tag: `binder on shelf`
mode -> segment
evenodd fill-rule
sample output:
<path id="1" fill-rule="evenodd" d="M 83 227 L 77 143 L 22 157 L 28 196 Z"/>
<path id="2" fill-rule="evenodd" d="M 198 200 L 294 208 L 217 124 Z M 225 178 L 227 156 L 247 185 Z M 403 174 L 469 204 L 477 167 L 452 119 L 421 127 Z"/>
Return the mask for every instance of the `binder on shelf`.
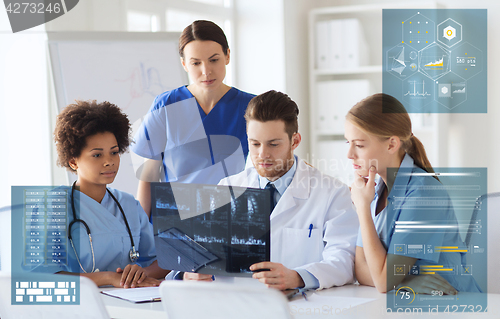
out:
<path id="1" fill-rule="evenodd" d="M 338 94 L 332 91 L 332 86 L 331 82 L 319 82 L 316 84 L 317 104 L 317 111 L 316 127 L 319 133 L 325 133 L 329 132 L 332 125 L 331 120 L 334 116 L 334 95 Z"/>
<path id="2" fill-rule="evenodd" d="M 341 81 L 329 81 L 319 82 L 316 84 L 317 104 L 317 111 L 316 126 L 319 134 L 332 135 L 344 135 L 344 127 L 345 117 L 350 108 L 358 102 L 370 94 L 370 84 L 369 80 L 343 80 Z"/>
<path id="3" fill-rule="evenodd" d="M 345 61 L 345 56 L 344 43 L 343 45 L 344 39 L 343 20 L 336 19 L 330 20 L 329 27 L 329 41 L 328 45 L 329 49 L 329 53 L 331 58 L 330 68 L 335 70 L 344 68 Z"/>
<path id="4" fill-rule="evenodd" d="M 364 34 L 361 23 L 358 19 L 343 19 L 342 22 L 342 31 L 343 38 L 342 47 L 344 55 L 343 64 L 342 63 L 343 68 L 352 69 L 368 64 L 368 47 L 365 39 Z"/>
<path id="5" fill-rule="evenodd" d="M 324 69 L 339 70 L 343 69 L 353 69 L 368 64 L 369 60 L 369 53 L 361 23 L 358 19 L 332 19 L 334 20 L 316 21 L 316 69 Z"/>
<path id="6" fill-rule="evenodd" d="M 328 41 L 329 35 L 329 21 L 320 21 L 316 22 L 316 69 L 326 69 L 330 67 L 330 55 L 328 51 L 329 49 Z"/>

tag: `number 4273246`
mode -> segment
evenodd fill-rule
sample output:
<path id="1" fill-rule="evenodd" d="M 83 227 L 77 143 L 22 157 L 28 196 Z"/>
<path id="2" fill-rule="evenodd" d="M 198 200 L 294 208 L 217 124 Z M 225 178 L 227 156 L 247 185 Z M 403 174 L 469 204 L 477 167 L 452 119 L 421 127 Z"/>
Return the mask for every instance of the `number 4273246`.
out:
<path id="1" fill-rule="evenodd" d="M 9 3 L 7 7 L 6 6 L 6 11 L 11 14 L 22 13 L 53 13 L 57 14 L 61 12 L 61 3 L 50 3 L 46 4 L 42 2 L 43 3 L 35 3 L 23 2 L 21 3 Z"/>

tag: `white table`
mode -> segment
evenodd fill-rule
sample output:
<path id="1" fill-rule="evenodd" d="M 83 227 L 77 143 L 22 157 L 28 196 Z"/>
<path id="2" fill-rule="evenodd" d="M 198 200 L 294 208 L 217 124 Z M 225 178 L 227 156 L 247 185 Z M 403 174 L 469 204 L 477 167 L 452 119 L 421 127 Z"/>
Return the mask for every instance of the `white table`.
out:
<path id="1" fill-rule="evenodd" d="M 488 313 L 461 313 L 462 307 L 454 313 L 430 313 L 426 310 L 419 313 L 412 314 L 404 313 L 387 313 L 387 294 L 379 293 L 375 288 L 365 286 L 347 285 L 347 286 L 332 288 L 313 293 L 326 298 L 331 297 L 332 302 L 319 303 L 321 307 L 312 308 L 307 306 L 308 302 L 302 301 L 299 303 L 295 302 L 301 297 L 294 297 L 290 303 L 290 310 L 294 318 L 328 318 L 332 317 L 345 318 L 385 318 L 404 317 L 433 318 L 500 318 L 500 294 L 487 294 Z M 356 306 L 352 306 L 348 304 L 337 306 L 337 300 L 347 300 L 350 298 L 364 298 L 373 300 Z M 467 293 L 458 294 L 457 298 L 465 299 Z M 308 299 L 312 301 L 312 296 Z M 314 303 L 315 307 L 318 303 Z M 450 308 L 450 312 L 454 311 Z"/>
<path id="2" fill-rule="evenodd" d="M 386 294 L 382 294 L 372 287 L 351 285 L 341 286 L 314 292 L 308 292 L 309 301 L 307 302 L 299 295 L 295 296 L 289 304 L 291 313 L 294 318 L 328 318 L 332 317 L 347 318 L 384 318 L 407 317 L 412 315 L 406 314 L 389 313 L 385 312 L 386 308 Z M 133 303 L 108 296 L 102 295 L 105 304 L 108 312 L 111 318 L 131 319 L 152 318 L 159 318 L 166 319 L 167 316 L 163 309 L 161 302 L 157 302 L 138 304 Z M 488 294 L 488 313 L 479 313 L 475 314 L 469 313 L 430 313 L 424 312 L 413 315 L 415 317 L 424 318 L 500 318 L 500 294 Z M 356 301 L 356 298 L 361 298 L 372 299 L 371 301 L 355 306 L 347 304 L 337 307 L 338 304 L 348 300 Z M 328 302 L 313 302 L 314 299 Z M 316 294 L 319 298 L 315 298 L 313 294 Z"/>
<path id="3" fill-rule="evenodd" d="M 164 310 L 161 302 L 157 302 L 139 303 L 137 304 L 116 298 L 102 294 L 101 295 L 107 310 L 111 318 L 124 319 L 130 318 L 136 319 L 149 318 L 168 319 L 166 312 Z M 107 289 L 105 288 L 100 290 Z"/>

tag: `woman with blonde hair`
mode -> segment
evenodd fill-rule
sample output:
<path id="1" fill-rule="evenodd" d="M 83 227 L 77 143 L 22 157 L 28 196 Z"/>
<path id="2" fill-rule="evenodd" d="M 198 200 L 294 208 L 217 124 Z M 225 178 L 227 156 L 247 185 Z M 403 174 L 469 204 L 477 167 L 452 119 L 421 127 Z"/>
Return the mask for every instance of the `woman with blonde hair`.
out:
<path id="1" fill-rule="evenodd" d="M 408 286 L 416 292 L 430 293 L 434 290 L 441 291 L 446 294 L 455 294 L 459 291 L 480 292 L 481 290 L 471 276 L 462 276 L 455 274 L 410 275 L 409 271 L 423 266 L 430 267 L 438 265 L 458 267 L 465 265 L 465 252 L 440 252 L 433 249 L 431 253 L 425 249 L 406 250 L 407 245 L 440 246 L 465 246 L 457 230 L 457 221 L 448 195 L 438 178 L 429 174 L 434 172 L 421 142 L 412 132 L 411 121 L 403 105 L 394 97 L 384 94 L 375 94 L 359 102 L 346 114 L 345 137 L 349 145 L 348 158 L 352 160 L 355 173 L 355 179 L 351 191 L 352 200 L 355 205 L 360 224 L 355 259 L 355 273 L 359 283 L 376 287 L 381 292 L 387 292 L 399 286 L 404 280 L 404 286 Z M 398 222 L 442 225 L 440 229 L 425 233 L 414 231 L 398 231 Z M 419 206 L 419 199 L 440 197 L 445 205 L 424 207 Z"/>

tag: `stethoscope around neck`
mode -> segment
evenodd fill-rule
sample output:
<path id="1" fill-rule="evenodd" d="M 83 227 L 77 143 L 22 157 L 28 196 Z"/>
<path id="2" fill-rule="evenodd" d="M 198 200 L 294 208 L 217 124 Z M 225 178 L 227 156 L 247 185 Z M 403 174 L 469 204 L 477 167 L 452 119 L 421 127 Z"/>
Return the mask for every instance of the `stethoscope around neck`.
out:
<path id="1" fill-rule="evenodd" d="M 71 230 L 73 225 L 79 222 L 84 226 L 88 235 L 91 249 L 92 261 L 92 272 L 98 272 L 100 270 L 95 268 L 95 258 L 92 240 L 91 233 L 90 229 L 85 221 L 81 219 L 76 219 L 76 212 L 74 202 L 74 191 L 76 186 L 76 181 L 72 184 L 71 197 L 71 203 L 73 214 L 73 221 L 70 222 L 68 232 L 68 237 L 76 256 L 76 258 L 80 266 L 84 273 L 87 273 L 80 261 L 72 240 Z M 138 260 L 139 256 L 139 252 L 135 248 L 134 240 L 126 217 L 122 207 L 119 202 L 109 189 L 106 188 L 107 191 L 117 205 L 124 219 L 127 230 L 130 238 L 131 244 L 131 249 L 129 253 L 129 257 L 130 261 L 134 263 Z"/>

